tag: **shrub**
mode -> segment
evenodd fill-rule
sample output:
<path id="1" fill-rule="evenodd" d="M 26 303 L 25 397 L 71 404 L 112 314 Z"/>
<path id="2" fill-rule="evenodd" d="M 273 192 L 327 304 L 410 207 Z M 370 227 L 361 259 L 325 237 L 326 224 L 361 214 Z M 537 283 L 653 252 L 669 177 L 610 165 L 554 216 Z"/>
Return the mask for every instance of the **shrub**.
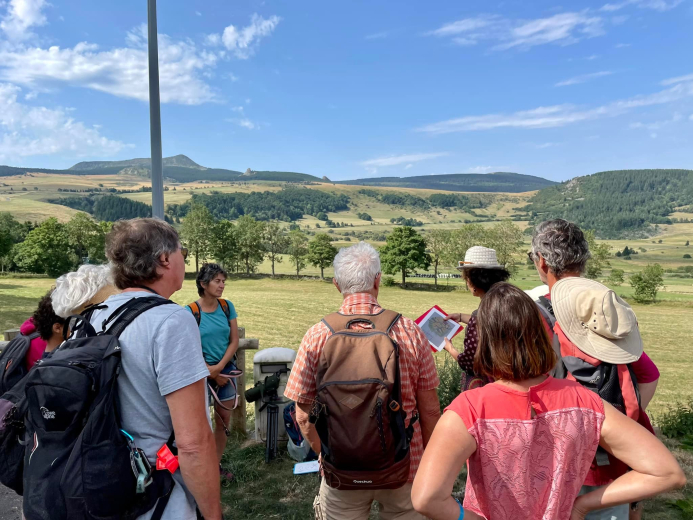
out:
<path id="1" fill-rule="evenodd" d="M 438 366 L 439 384 L 437 391 L 440 403 L 441 412 L 459 395 L 461 390 L 460 386 L 461 382 L 461 369 L 455 359 L 451 356 L 446 354 L 444 360 L 443 364 Z"/>
<path id="2" fill-rule="evenodd" d="M 655 301 L 657 293 L 660 289 L 664 287 L 663 280 L 663 269 L 660 264 L 648 264 L 641 272 L 631 276 L 630 281 L 631 286 L 635 289 L 634 295 L 634 299 L 639 302 Z"/>
<path id="3" fill-rule="evenodd" d="M 684 254 L 683 257 L 685 259 L 690 259 L 692 258 L 690 254 Z"/>
<path id="4" fill-rule="evenodd" d="M 620 269 L 612 269 L 609 277 L 607 281 L 610 285 L 619 286 L 624 282 L 624 271 Z"/>
<path id="5" fill-rule="evenodd" d="M 390 276 L 385 276 L 382 278 L 382 282 L 383 286 L 387 287 L 391 287 L 395 285 L 395 282 L 394 277 Z"/>
<path id="6" fill-rule="evenodd" d="M 686 403 L 680 402 L 670 407 L 662 413 L 654 416 L 656 424 L 660 427 L 663 435 L 670 438 L 678 438 L 693 435 L 693 398 Z"/>

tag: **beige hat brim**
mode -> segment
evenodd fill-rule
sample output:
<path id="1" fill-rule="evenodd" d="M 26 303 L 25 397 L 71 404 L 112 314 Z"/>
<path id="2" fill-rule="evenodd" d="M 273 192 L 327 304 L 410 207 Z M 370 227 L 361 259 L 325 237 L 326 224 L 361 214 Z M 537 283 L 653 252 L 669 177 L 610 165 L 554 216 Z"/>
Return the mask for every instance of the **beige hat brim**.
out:
<path id="1" fill-rule="evenodd" d="M 584 353 L 601 361 L 614 364 L 625 364 L 637 361 L 643 353 L 643 344 L 641 336 L 637 327 L 623 339 L 608 339 L 593 332 L 582 324 L 576 313 L 576 302 L 578 295 L 583 291 L 604 288 L 599 282 L 583 278 L 570 277 L 558 281 L 551 290 L 551 301 L 556 318 L 562 330 L 568 338 L 572 342 Z"/>

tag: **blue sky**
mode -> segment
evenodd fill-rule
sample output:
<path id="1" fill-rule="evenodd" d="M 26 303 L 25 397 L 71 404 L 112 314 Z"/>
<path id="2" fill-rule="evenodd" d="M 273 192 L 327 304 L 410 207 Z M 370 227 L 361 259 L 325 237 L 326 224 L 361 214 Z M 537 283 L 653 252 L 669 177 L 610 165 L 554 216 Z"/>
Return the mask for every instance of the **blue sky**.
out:
<path id="1" fill-rule="evenodd" d="M 693 61 L 693 0 L 616 0 L 562 4 L 547 1 L 441 2 L 169 0 L 159 2 L 159 35 L 164 155 L 185 154 L 202 165 L 221 168 L 296 171 L 337 179 L 498 171 L 511 171 L 559 180 L 611 169 L 693 167 Z M 146 48 L 146 1 L 0 0 L 0 164 L 62 168 L 82 160 L 119 159 L 150 156 Z"/>

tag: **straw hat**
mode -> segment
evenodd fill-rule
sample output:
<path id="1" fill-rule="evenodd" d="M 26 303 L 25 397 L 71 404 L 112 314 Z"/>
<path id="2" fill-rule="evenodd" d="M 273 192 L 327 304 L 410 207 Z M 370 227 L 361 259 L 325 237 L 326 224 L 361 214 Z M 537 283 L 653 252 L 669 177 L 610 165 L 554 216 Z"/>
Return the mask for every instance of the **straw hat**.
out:
<path id="1" fill-rule="evenodd" d="M 457 268 L 461 270 L 469 268 L 499 269 L 503 269 L 505 266 L 498 264 L 496 252 L 494 249 L 478 246 L 473 246 L 466 251 L 464 261 L 460 261 Z"/>
<path id="2" fill-rule="evenodd" d="M 598 282 L 584 278 L 570 277 L 558 281 L 551 290 L 551 301 L 557 320 L 566 336 L 584 353 L 601 361 L 616 364 L 627 364 L 638 360 L 644 351 L 636 316 L 631 307 L 610 289 Z"/>

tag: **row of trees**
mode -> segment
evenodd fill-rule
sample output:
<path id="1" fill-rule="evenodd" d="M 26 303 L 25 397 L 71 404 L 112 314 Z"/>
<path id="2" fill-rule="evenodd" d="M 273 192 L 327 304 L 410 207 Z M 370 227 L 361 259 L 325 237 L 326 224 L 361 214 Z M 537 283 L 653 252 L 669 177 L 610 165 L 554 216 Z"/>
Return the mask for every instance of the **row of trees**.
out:
<path id="1" fill-rule="evenodd" d="M 258 221 L 254 217 L 246 215 L 239 217 L 235 224 L 228 220 L 216 220 L 206 206 L 198 204 L 192 206 L 182 224 L 181 233 L 184 242 L 195 257 L 196 271 L 200 270 L 198 263 L 213 259 L 228 269 L 237 272 L 253 273 L 266 257 L 271 263 L 272 275 L 275 276 L 275 264 L 283 262 L 283 255 L 289 256 L 297 274 L 309 264 L 320 268 L 322 278 L 325 268 L 330 266 L 337 252 L 336 248 L 331 244 L 332 239 L 326 234 L 317 234 L 310 242 L 306 235 L 297 228 L 291 229 L 288 233 L 279 223 Z"/>
<path id="2" fill-rule="evenodd" d="M 105 262 L 105 236 L 111 229 L 111 222 L 96 222 L 84 213 L 77 213 L 68 223 L 62 224 L 55 218 L 50 218 L 37 225 L 29 222 L 20 223 L 9 213 L 0 213 L 0 270 L 14 269 L 34 273 L 46 274 L 55 277 L 74 269 L 88 258 L 90 262 L 99 263 Z"/>

